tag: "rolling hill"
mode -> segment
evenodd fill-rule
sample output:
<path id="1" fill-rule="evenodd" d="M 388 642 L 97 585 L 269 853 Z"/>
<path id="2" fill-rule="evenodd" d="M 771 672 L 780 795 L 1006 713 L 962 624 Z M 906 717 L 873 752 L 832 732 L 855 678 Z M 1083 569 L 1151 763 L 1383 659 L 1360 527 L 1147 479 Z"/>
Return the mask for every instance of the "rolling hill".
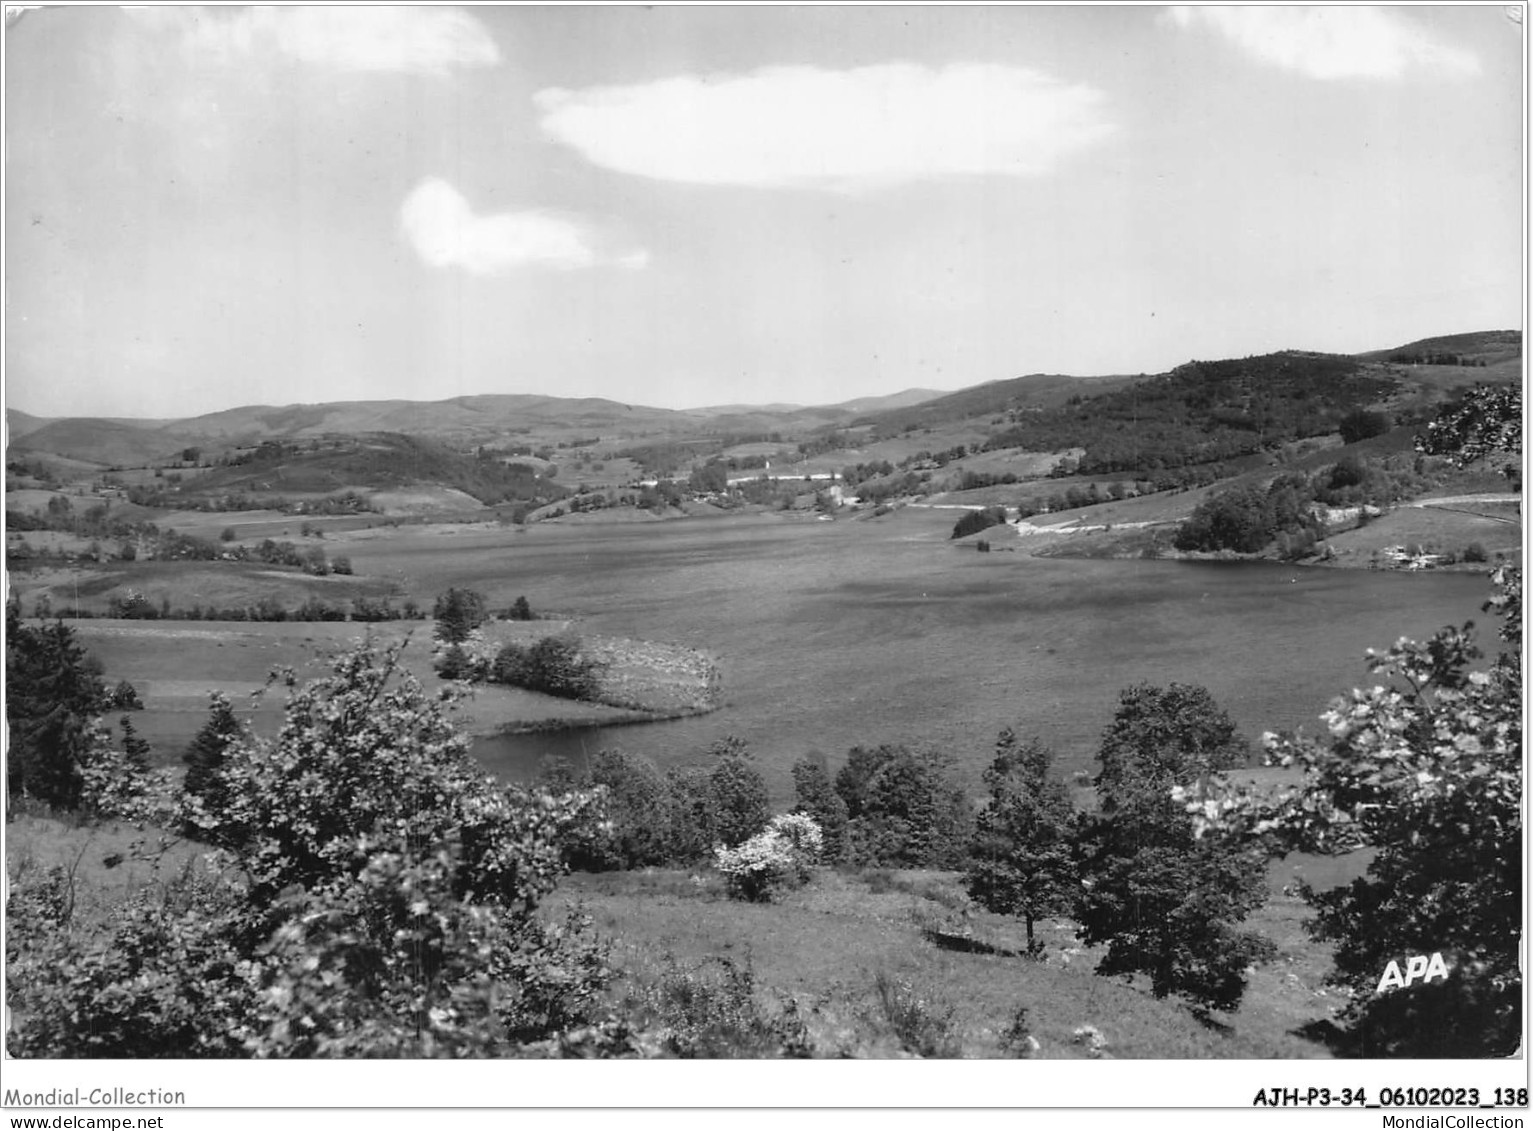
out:
<path id="1" fill-rule="evenodd" d="M 1279 433 L 1310 434 L 1333 426 L 1340 413 L 1363 406 L 1386 409 L 1400 420 L 1414 418 L 1468 383 L 1520 379 L 1521 332 L 1486 331 L 1420 339 L 1401 346 L 1352 355 L 1326 355 L 1294 350 L 1251 358 L 1192 363 L 1153 377 L 1030 374 L 949 392 L 921 389 L 821 406 L 725 405 L 683 411 L 606 400 L 527 394 L 466 395 L 437 401 L 378 400 L 242 407 L 175 421 L 78 418 L 49 420 L 8 408 L 9 446 L 17 456 L 48 455 L 89 462 L 103 468 L 145 466 L 173 459 L 188 447 L 226 454 L 267 441 L 409 433 L 464 450 L 478 445 L 603 443 L 614 449 L 633 442 L 730 440 L 773 433 L 791 441 L 853 427 L 866 439 L 957 426 L 990 436 L 989 446 L 1029 446 L 1042 451 L 1086 446 L 1107 427 L 1123 435 L 1108 448 L 1130 447 L 1136 460 L 1143 457 L 1143 443 L 1132 438 L 1163 424 L 1160 446 L 1202 443 L 1192 433 L 1207 432 L 1213 446 L 1196 459 L 1215 459 L 1247 449 L 1246 433 L 1260 445 Z M 1122 458 L 1103 456 L 1117 470 Z"/>

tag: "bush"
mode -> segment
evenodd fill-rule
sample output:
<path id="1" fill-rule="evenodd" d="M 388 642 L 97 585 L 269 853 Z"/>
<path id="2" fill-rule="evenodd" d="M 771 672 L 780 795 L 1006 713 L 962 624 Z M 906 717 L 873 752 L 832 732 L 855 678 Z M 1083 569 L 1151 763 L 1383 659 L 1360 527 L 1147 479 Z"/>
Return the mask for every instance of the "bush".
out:
<path id="1" fill-rule="evenodd" d="M 16 1019 L 7 1038 L 7 1053 L 19 1057 L 76 1057 L 130 1059 L 240 1056 L 240 1030 L 256 1009 L 254 990 L 234 974 L 241 955 L 233 940 L 249 914 L 236 887 L 222 879 L 189 872 L 160 891 L 138 891 L 115 910 L 107 926 L 96 932 L 85 931 L 68 916 L 74 900 L 62 868 L 49 876 L 16 883 L 7 904 L 7 959 L 9 988 Z"/>
<path id="2" fill-rule="evenodd" d="M 956 1033 L 954 1021 L 956 1007 L 950 1003 L 940 1003 L 924 994 L 907 980 L 893 978 L 880 970 L 875 977 L 875 989 L 882 1014 L 905 1051 L 921 1057 L 954 1058 L 961 1055 L 961 1044 Z"/>
<path id="3" fill-rule="evenodd" d="M 815 1049 L 793 999 L 784 999 L 775 1017 L 757 1003 L 752 967 L 719 956 L 683 969 L 671 955 L 659 980 L 628 999 L 626 1012 L 641 1030 L 658 1030 L 659 1053 L 682 1058 L 725 1058 L 810 1057 Z"/>
<path id="4" fill-rule="evenodd" d="M 1483 563 L 1488 561 L 1487 551 L 1481 542 L 1472 542 L 1462 550 L 1462 560 L 1467 563 Z"/>
<path id="5" fill-rule="evenodd" d="M 584 656 L 579 638 L 567 633 L 541 638 L 528 648 L 510 642 L 502 648 L 488 669 L 487 678 L 497 682 L 564 698 L 593 699 L 599 695 L 599 675 L 602 665 Z"/>
<path id="6" fill-rule="evenodd" d="M 1247 790 L 1188 802 L 1195 817 L 1217 835 L 1257 837 L 1275 854 L 1296 851 L 1336 854 L 1367 846 L 1374 852 L 1365 876 L 1326 892 L 1302 889 L 1315 910 L 1314 935 L 1335 945 L 1333 981 L 1347 989 L 1342 1050 L 1372 1057 L 1502 1057 L 1516 1055 L 1522 1032 L 1523 753 L 1521 573 L 1506 569 L 1494 575 L 1499 594 L 1486 605 L 1503 617 L 1501 640 L 1513 647 L 1486 670 L 1469 670 L 1478 653 L 1467 626 L 1444 629 L 1424 644 L 1404 639 L 1369 660 L 1372 671 L 1390 683 L 1351 692 L 1324 716 L 1331 737 L 1321 744 L 1269 735 L 1269 752 L 1279 764 L 1303 769 L 1303 785 L 1266 798 Z M 1452 967 L 1445 980 L 1378 992 L 1380 977 L 1389 962 L 1438 951 Z"/>
<path id="7" fill-rule="evenodd" d="M 1006 511 L 1004 507 L 990 507 L 984 509 L 966 512 L 956 523 L 950 536 L 950 540 L 964 537 L 1006 522 Z"/>
<path id="8" fill-rule="evenodd" d="M 726 878 L 726 888 L 733 898 L 757 902 L 770 902 L 784 887 L 801 885 L 809 879 L 811 865 L 817 861 L 823 846 L 822 831 L 813 819 L 803 814 L 785 814 L 772 818 L 766 829 L 735 848 L 721 847 L 715 848 L 715 866 Z"/>
<path id="9" fill-rule="evenodd" d="M 1352 444 L 1364 439 L 1383 434 L 1389 430 L 1391 422 L 1389 416 L 1382 412 L 1372 412 L 1359 408 L 1342 417 L 1339 423 L 1339 431 L 1344 444 Z"/>
<path id="10" fill-rule="evenodd" d="M 293 693 L 275 740 L 240 736 L 225 747 L 216 827 L 230 831 L 229 874 L 210 886 L 188 888 L 180 906 L 146 896 L 123 905 L 99 931 L 55 931 L 51 943 L 25 934 L 10 968 L 14 1025 L 7 1045 L 16 1055 L 309 1056 L 498 1056 L 591 1024 L 597 993 L 610 977 L 603 952 L 585 940 L 583 920 L 545 923 L 536 907 L 558 882 L 566 842 L 590 835 L 595 798 L 581 794 L 554 797 L 496 785 L 483 777 L 437 699 L 400 670 L 398 647 L 381 651 L 364 642 L 335 661 L 333 674 Z"/>

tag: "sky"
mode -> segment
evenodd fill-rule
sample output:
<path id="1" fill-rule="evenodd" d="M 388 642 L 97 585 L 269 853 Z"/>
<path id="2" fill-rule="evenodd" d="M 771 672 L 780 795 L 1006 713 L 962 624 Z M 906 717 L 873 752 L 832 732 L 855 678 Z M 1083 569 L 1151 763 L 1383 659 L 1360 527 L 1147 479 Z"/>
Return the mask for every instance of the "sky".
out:
<path id="1" fill-rule="evenodd" d="M 953 389 L 1040 371 L 1086 375 L 1160 372 L 1182 362 L 1295 348 L 1350 352 L 1395 346 L 1427 335 L 1522 326 L 1522 9 L 1505 5 L 1355 8 L 1008 6 L 572 7 L 40 8 L 8 17 L 5 38 L 5 404 L 35 414 L 180 418 L 240 405 L 516 393 L 592 396 L 662 407 L 784 402 L 826 404 L 915 387 Z"/>

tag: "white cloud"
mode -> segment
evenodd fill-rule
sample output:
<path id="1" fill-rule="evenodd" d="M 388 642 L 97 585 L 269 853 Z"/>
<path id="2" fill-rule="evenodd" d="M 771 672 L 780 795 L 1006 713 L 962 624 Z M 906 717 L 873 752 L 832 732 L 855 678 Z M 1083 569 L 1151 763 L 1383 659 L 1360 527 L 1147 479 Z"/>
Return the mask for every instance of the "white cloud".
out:
<path id="1" fill-rule="evenodd" d="M 1104 111 L 1105 95 L 1091 87 L 1066 84 L 1035 70 L 987 64 L 956 64 L 938 69 L 898 63 L 835 71 L 801 66 L 766 68 L 747 75 L 684 76 L 633 86 L 541 90 L 535 96 L 544 132 L 601 166 L 653 178 L 703 184 L 806 187 L 853 191 L 942 176 L 989 174 L 1029 176 L 1045 173 L 1068 156 L 1101 140 L 1114 130 Z"/>
<path id="2" fill-rule="evenodd" d="M 1472 53 L 1435 41 L 1425 29 L 1396 12 L 1374 7 L 1337 6 L 1323 7 L 1176 6 L 1168 10 L 1169 20 L 1177 26 L 1212 28 L 1257 60 L 1323 80 L 1352 78 L 1395 79 L 1414 67 L 1448 78 L 1477 74 L 1480 63 Z"/>
<path id="3" fill-rule="evenodd" d="M 455 187 L 438 178 L 427 178 L 410 193 L 401 207 L 401 226 L 412 246 L 427 264 L 437 267 L 458 267 L 473 274 L 492 275 L 530 266 L 576 269 L 610 264 L 630 269 L 643 268 L 648 262 L 648 253 L 638 249 L 612 254 L 602 251 L 602 242 L 589 226 L 572 218 L 541 211 L 527 211 L 478 216 Z"/>
<path id="4" fill-rule="evenodd" d="M 231 64 L 250 59 L 276 56 L 347 71 L 415 73 L 441 75 L 456 67 L 496 65 L 501 52 L 477 19 L 454 8 L 300 6 L 225 9 L 156 7 L 130 10 L 136 17 L 179 32 L 182 47 L 196 59 Z"/>

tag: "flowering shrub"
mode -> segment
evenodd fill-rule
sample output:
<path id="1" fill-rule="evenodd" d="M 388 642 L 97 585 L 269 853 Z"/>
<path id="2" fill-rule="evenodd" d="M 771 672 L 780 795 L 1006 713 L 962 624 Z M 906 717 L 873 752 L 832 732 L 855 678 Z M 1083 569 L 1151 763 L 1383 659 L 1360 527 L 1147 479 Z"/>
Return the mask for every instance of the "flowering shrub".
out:
<path id="1" fill-rule="evenodd" d="M 1261 838 L 1273 852 L 1303 851 L 1333 854 L 1368 845 L 1375 853 L 1366 875 L 1329 892 L 1301 889 L 1316 910 L 1316 937 L 1337 943 L 1333 980 L 1351 992 L 1344 1018 L 1359 1051 L 1372 1056 L 1494 1056 L 1514 1053 L 1521 1029 L 1522 751 L 1521 661 L 1515 650 L 1484 670 L 1468 669 L 1478 653 L 1468 627 L 1443 629 L 1425 644 L 1403 639 L 1382 654 L 1369 653 L 1369 667 L 1388 682 L 1338 699 L 1324 717 L 1330 736 L 1326 742 L 1265 735 L 1269 760 L 1303 770 L 1303 784 L 1265 796 L 1246 789 L 1219 793 L 1184 791 L 1179 797 L 1202 832 Z M 1377 991 L 1386 963 L 1408 955 L 1438 952 L 1454 956 L 1449 979 L 1403 991 Z M 1504 617 L 1502 640 L 1521 646 L 1521 575 L 1503 569 L 1492 575 L 1500 591 L 1486 606 Z"/>
<path id="2" fill-rule="evenodd" d="M 817 823 L 805 814 L 794 813 L 776 816 L 769 823 L 767 829 L 734 848 L 720 846 L 715 849 L 715 867 L 726 876 L 727 889 L 732 897 L 752 901 L 770 901 L 782 887 L 807 883 L 811 866 L 818 858 L 823 845 L 823 836 Z"/>
<path id="3" fill-rule="evenodd" d="M 223 850 L 212 854 L 228 871 L 204 883 L 181 882 L 131 899 L 100 930 L 53 925 L 34 913 L 37 929 L 12 930 L 10 937 L 11 1053 L 35 1056 L 170 1056 L 503 1055 L 585 1025 L 608 974 L 604 950 L 584 939 L 581 919 L 546 924 L 535 911 L 562 873 L 563 841 L 590 836 L 599 818 L 596 796 L 576 791 L 555 795 L 504 787 L 477 773 L 466 746 L 435 700 L 398 666 L 399 647 L 379 650 L 365 642 L 336 660 L 333 675 L 297 690 L 287 702 L 285 723 L 274 740 L 241 734 L 229 741 L 215 774 L 219 788 L 198 799 L 197 826 L 218 832 Z M 49 905 L 22 895 L 22 908 Z"/>

